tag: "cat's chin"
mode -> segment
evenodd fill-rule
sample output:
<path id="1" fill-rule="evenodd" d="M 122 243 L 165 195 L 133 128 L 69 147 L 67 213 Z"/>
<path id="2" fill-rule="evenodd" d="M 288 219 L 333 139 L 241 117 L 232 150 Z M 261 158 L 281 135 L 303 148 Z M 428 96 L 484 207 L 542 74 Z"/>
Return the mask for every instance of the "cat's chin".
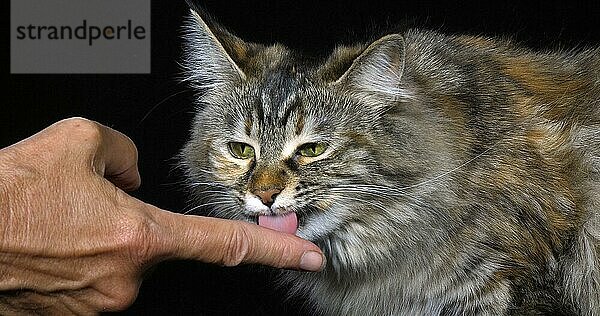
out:
<path id="1" fill-rule="evenodd" d="M 321 213 L 317 214 L 313 214 L 307 215 L 300 217 L 300 224 L 296 234 L 298 237 L 309 240 L 315 242 L 324 239 L 325 237 L 334 233 L 341 227 L 343 223 L 340 219 L 335 216 L 329 216 L 325 213 Z"/>

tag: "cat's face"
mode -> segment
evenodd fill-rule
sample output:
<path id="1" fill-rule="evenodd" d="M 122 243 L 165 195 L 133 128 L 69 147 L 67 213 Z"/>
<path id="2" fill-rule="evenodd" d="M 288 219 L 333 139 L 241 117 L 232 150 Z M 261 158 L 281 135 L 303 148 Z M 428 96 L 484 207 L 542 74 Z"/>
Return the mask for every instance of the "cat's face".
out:
<path id="1" fill-rule="evenodd" d="M 222 216 L 256 222 L 273 228 L 277 225 L 283 230 L 308 238 L 316 238 L 337 227 L 344 218 L 344 207 L 351 204 L 336 191 L 350 186 L 355 182 L 368 182 L 372 175 L 375 162 L 367 143 L 375 137 L 371 132 L 375 125 L 372 120 L 373 115 L 355 100 L 345 98 L 333 87 L 328 89 L 311 84 L 301 73 L 267 73 L 264 78 L 256 79 L 220 94 L 220 102 L 207 104 L 199 114 L 194 136 L 187 149 L 187 155 L 198 168 L 195 181 L 206 183 L 198 186 L 203 190 L 202 202 Z M 331 214 L 334 209 L 341 214 Z"/>
<path id="2" fill-rule="evenodd" d="M 210 215 L 248 221 L 313 240 L 318 240 L 337 230 L 347 231 L 349 241 L 362 234 L 372 239 L 381 234 L 400 234 L 389 224 L 389 233 L 384 226 L 391 221 L 412 225 L 424 217 L 410 210 L 411 198 L 397 189 L 416 183 L 428 172 L 436 168 L 434 163 L 422 163 L 444 151 L 436 114 L 414 109 L 418 105 L 400 79 L 404 70 L 404 44 L 401 36 L 389 35 L 369 45 L 338 48 L 325 60 L 306 60 L 280 45 L 268 46 L 246 43 L 211 22 L 207 25 L 194 11 L 190 20 L 186 58 L 188 80 L 202 92 L 198 97 L 198 111 L 191 138 L 183 152 L 183 161 L 188 173 L 195 200 L 192 210 L 201 209 Z M 400 102 L 407 102 L 402 109 L 392 106 Z"/>

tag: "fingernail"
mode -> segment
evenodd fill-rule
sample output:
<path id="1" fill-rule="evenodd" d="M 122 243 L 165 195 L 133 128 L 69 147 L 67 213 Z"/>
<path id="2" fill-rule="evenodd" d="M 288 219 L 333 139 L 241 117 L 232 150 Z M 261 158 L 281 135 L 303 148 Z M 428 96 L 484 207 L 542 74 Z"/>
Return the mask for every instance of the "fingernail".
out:
<path id="1" fill-rule="evenodd" d="M 306 251 L 301 258 L 300 267 L 302 270 L 311 271 L 322 271 L 325 266 L 325 259 L 323 255 L 317 252 L 313 251 Z"/>

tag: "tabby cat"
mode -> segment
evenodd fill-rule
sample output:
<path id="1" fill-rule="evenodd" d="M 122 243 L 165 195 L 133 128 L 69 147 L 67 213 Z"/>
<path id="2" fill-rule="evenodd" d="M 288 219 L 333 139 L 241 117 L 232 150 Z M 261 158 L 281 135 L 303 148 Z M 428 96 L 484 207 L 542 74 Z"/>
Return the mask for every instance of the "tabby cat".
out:
<path id="1" fill-rule="evenodd" d="M 331 315 L 600 315 L 600 49 L 547 52 L 533 52 L 509 40 L 469 36 L 450 36 L 431 31 L 412 30 L 382 37 L 370 43 L 338 47 L 323 59 L 306 56 L 283 46 L 248 43 L 233 35 L 192 4 L 185 35 L 186 46 L 184 64 L 188 81 L 197 93 L 197 112 L 191 138 L 181 153 L 196 207 L 217 216 L 251 222 L 305 238 L 321 246 L 327 257 L 327 267 L 320 273 L 284 271 L 282 277 L 293 295 L 303 295 L 315 312 Z"/>

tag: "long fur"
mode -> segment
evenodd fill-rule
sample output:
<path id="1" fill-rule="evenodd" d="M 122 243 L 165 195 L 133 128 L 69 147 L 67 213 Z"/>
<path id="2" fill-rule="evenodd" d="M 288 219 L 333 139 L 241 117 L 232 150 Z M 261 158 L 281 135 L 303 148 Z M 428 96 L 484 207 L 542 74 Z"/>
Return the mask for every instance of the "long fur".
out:
<path id="1" fill-rule="evenodd" d="M 510 41 L 470 36 L 449 36 L 430 31 L 410 30 L 402 34 L 391 34 L 374 42 L 338 47 L 327 59 L 316 61 L 279 45 L 267 46 L 241 41 L 194 7 L 187 23 L 186 77 L 198 94 L 198 111 L 191 137 L 181 154 L 197 209 L 222 217 L 255 222 L 262 206 L 253 191 L 278 185 L 281 191 L 269 213 L 297 212 L 299 219 L 298 235 L 318 243 L 327 254 L 328 267 L 321 273 L 283 272 L 282 279 L 290 289 L 290 294 L 306 297 L 315 310 L 331 315 L 600 315 L 600 48 L 576 51 L 534 52 Z M 227 147 L 229 142 L 242 142 L 254 148 L 255 156 L 246 160 L 234 157 Z M 299 156 L 296 148 L 308 143 L 326 144 L 324 154 L 311 158 Z"/>

